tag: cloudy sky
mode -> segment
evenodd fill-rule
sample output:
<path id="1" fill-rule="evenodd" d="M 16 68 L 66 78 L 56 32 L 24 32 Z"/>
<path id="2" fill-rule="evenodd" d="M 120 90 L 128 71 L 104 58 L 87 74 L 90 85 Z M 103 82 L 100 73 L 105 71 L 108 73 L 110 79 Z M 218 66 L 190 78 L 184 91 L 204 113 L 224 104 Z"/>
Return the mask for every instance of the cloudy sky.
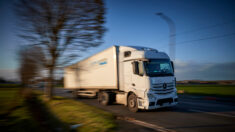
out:
<path id="1" fill-rule="evenodd" d="M 167 23 L 154 13 L 162 12 L 173 20 L 176 26 L 176 59 L 175 63 L 177 80 L 189 80 L 193 79 L 208 80 L 234 80 L 235 78 L 235 24 L 235 0 L 108 0 L 105 1 L 107 10 L 106 18 L 107 20 L 106 26 L 108 29 L 104 37 L 104 44 L 97 49 L 93 49 L 86 53 L 84 53 L 82 58 L 78 58 L 78 60 L 91 55 L 107 48 L 113 45 L 132 45 L 152 47 L 164 52 L 168 53 L 169 29 Z M 12 1 L 6 0 L 2 0 L 0 3 L 0 47 L 0 77 L 9 78 L 17 78 L 16 72 L 18 67 L 16 51 L 21 45 L 20 44 L 21 40 L 15 36 L 16 18 L 11 10 L 12 8 Z"/>

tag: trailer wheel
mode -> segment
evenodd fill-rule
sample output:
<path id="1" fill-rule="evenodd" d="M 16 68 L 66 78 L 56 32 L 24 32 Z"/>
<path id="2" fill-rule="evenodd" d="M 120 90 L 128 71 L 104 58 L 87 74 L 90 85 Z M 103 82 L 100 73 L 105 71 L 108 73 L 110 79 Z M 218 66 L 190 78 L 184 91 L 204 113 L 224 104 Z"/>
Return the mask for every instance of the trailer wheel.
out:
<path id="1" fill-rule="evenodd" d="M 128 96 L 128 109 L 133 112 L 137 112 L 138 111 L 138 107 L 137 98 L 135 94 L 132 94 Z"/>
<path id="2" fill-rule="evenodd" d="M 98 95 L 98 102 L 103 105 L 108 105 L 110 101 L 110 97 L 108 93 L 106 92 L 99 92 Z"/>

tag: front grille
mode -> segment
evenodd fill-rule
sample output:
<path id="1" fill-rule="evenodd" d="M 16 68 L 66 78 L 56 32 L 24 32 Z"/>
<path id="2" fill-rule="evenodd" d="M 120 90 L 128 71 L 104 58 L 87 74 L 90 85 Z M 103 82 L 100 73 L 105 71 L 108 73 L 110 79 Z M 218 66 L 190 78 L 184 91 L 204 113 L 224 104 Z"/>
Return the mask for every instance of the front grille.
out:
<path id="1" fill-rule="evenodd" d="M 154 106 L 155 104 L 155 102 L 151 102 L 150 101 L 149 106 Z"/>
<path id="2" fill-rule="evenodd" d="M 168 94 L 173 92 L 174 90 L 174 83 L 173 82 L 171 83 L 165 83 L 153 84 L 153 86 L 151 90 L 154 91 L 155 91 L 156 94 Z M 165 88 L 164 86 L 165 84 Z"/>
<path id="3" fill-rule="evenodd" d="M 165 103 L 172 103 L 173 101 L 173 99 L 171 98 L 167 98 L 165 99 L 161 99 L 157 101 L 157 105 L 163 105 Z"/>

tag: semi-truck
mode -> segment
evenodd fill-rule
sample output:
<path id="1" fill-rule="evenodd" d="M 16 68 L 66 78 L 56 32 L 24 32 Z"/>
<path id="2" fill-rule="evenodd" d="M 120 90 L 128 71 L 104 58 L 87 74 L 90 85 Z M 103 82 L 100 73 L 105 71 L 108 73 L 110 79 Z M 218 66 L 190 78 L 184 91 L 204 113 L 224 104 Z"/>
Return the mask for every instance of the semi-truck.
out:
<path id="1" fill-rule="evenodd" d="M 147 110 L 160 108 L 165 107 L 170 107 L 174 106 L 178 103 L 178 99 L 176 85 L 176 79 L 174 73 L 174 65 L 169 56 L 165 53 L 152 48 L 145 47 L 139 46 L 113 46 L 85 59 L 71 65 L 64 67 L 64 87 L 67 89 L 73 90 L 72 94 L 76 97 L 86 96 L 89 97 L 97 97 L 100 104 L 104 105 L 108 105 L 114 103 L 123 104 L 128 107 L 129 111 L 136 112 L 140 109 L 144 109 Z"/>

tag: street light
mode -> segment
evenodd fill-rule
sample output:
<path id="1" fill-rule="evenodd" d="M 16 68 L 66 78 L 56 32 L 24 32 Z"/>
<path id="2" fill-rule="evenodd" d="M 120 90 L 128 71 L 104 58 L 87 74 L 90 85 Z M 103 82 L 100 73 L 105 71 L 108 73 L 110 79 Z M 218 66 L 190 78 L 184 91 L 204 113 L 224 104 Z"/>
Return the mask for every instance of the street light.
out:
<path id="1" fill-rule="evenodd" d="M 162 19 L 166 21 L 169 27 L 169 34 L 170 32 L 169 39 L 169 53 L 172 60 L 175 61 L 175 46 L 176 34 L 176 30 L 174 21 L 172 19 L 160 12 L 155 14 L 159 16 L 162 18 Z"/>

